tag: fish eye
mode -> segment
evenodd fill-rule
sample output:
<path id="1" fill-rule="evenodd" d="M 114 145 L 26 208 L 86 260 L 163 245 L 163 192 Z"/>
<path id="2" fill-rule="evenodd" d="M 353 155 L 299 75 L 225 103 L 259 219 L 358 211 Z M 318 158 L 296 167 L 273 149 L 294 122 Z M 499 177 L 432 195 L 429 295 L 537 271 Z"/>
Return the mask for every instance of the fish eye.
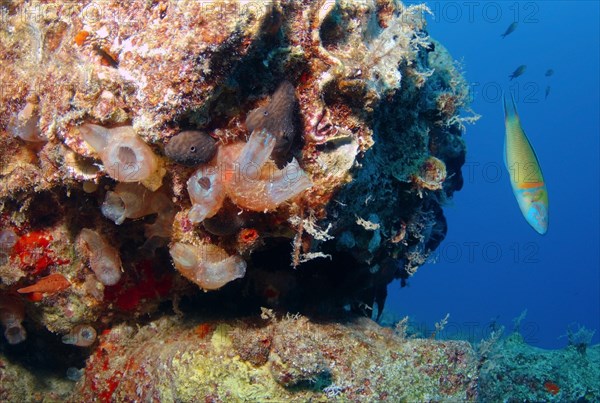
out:
<path id="1" fill-rule="evenodd" d="M 196 148 L 195 146 L 191 146 L 190 148 L 190 152 L 194 153 L 196 152 Z"/>

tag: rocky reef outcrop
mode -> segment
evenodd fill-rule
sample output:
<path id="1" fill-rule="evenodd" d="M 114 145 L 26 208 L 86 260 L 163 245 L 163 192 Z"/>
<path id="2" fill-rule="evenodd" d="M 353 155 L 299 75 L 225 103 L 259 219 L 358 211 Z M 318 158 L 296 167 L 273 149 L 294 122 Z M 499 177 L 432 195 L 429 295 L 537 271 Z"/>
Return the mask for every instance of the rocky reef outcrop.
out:
<path id="1" fill-rule="evenodd" d="M 52 331 L 65 332 L 81 321 L 96 321 L 125 305 L 136 312 L 153 310 L 139 301 L 195 292 L 173 269 L 206 290 L 220 289 L 220 299 L 244 299 L 243 307 L 269 306 L 286 310 L 331 314 L 347 307 L 355 311 L 384 304 L 387 286 L 394 278 L 408 279 L 443 239 L 447 229 L 441 205 L 462 185 L 461 168 L 465 154 L 461 109 L 467 108 L 467 87 L 448 52 L 426 34 L 424 5 L 405 6 L 395 1 L 275 2 L 254 7 L 238 1 L 155 3 L 90 2 L 86 3 L 12 3 L 3 7 L 7 23 L 0 36 L 5 67 L 2 72 L 1 226 L 14 234 L 17 244 L 6 248 L 0 268 L 4 294 L 56 272 L 65 277 L 70 287 L 37 295 L 36 306 L 51 311 L 41 314 L 42 324 Z M 119 304 L 126 290 L 140 288 L 140 300 Z M 95 234 L 102 242 L 85 242 L 81 234 Z M 114 281 L 103 281 L 97 270 L 110 272 Z M 146 290 L 148 284 L 164 278 L 158 290 Z M 70 319 L 57 314 L 69 305 Z"/>
<path id="2" fill-rule="evenodd" d="M 463 137 L 468 87 L 448 52 L 426 33 L 425 5 L 406 6 L 396 0 L 280 1 L 252 3 L 234 0 L 157 2 L 100 0 L 76 3 L 15 1 L 2 5 L 0 123 L 0 294 L 3 312 L 20 312 L 9 329 L 23 329 L 22 334 L 40 332 L 70 335 L 77 326 L 92 326 L 99 334 L 122 322 L 168 310 L 253 315 L 263 306 L 281 311 L 333 317 L 347 311 L 370 316 L 376 303 L 381 314 L 389 283 L 398 278 L 403 282 L 423 264 L 447 233 L 442 206 L 461 186 L 466 148 Z"/>
<path id="3" fill-rule="evenodd" d="M 302 316 L 289 316 L 280 320 L 268 318 L 257 323 L 255 319 L 231 323 L 190 321 L 184 324 L 180 320 L 165 318 L 138 330 L 130 326 L 115 327 L 104 337 L 95 353 L 89 360 L 85 375 L 78 383 L 74 395 L 78 401 L 87 401 L 109 391 L 113 399 L 119 401 L 135 395 L 140 400 L 177 401 L 211 400 L 216 401 L 305 401 L 313 399 L 382 400 L 387 399 L 413 401 L 438 399 L 469 401 L 476 397 L 477 356 L 467 342 L 438 342 L 430 340 L 409 340 L 364 318 L 344 323 L 312 323 Z M 163 340 L 170 340 L 166 348 Z M 125 377 L 121 376 L 122 371 L 129 374 Z"/>
<path id="4" fill-rule="evenodd" d="M 50 378 L 43 382 L 21 365 L 6 363 L 0 370 L 0 395 L 9 400 L 17 398 L 38 382 L 38 394 L 53 400 L 66 400 L 74 402 L 101 401 L 272 401 L 421 401 L 426 400 L 449 401 L 476 401 L 478 356 L 468 342 L 407 339 L 399 332 L 383 327 L 364 317 L 341 322 L 313 322 L 299 315 L 290 315 L 277 319 L 264 310 L 263 319 L 243 318 L 229 321 L 192 318 L 163 317 L 142 326 L 121 324 L 103 333 L 92 350 L 84 370 L 69 369 L 70 381 Z M 0 354 L 0 364 L 6 359 Z"/>
<path id="5" fill-rule="evenodd" d="M 600 345 L 588 346 L 589 341 L 573 344 L 570 339 L 567 348 L 556 350 L 546 350 L 528 345 L 520 333 L 514 333 L 487 348 L 483 355 L 479 379 L 479 397 L 482 401 L 499 400 L 499 396 L 508 401 L 524 400 L 529 401 L 574 401 L 589 402 L 598 400 L 600 396 L 599 366 L 600 360 Z"/>

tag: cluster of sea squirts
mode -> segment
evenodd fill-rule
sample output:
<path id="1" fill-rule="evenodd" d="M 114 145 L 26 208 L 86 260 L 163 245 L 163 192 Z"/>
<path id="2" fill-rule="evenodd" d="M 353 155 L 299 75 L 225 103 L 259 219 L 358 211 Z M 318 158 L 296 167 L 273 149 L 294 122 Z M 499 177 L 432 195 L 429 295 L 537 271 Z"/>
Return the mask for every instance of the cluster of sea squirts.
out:
<path id="1" fill-rule="evenodd" d="M 185 220 L 197 225 L 218 213 L 227 199 L 246 210 L 265 213 L 294 198 L 313 185 L 311 181 L 289 152 L 297 130 L 291 123 L 291 115 L 296 111 L 297 103 L 292 84 L 286 81 L 279 85 L 269 104 L 251 111 L 246 122 L 250 134 L 248 141 L 223 145 L 204 131 L 183 131 L 169 139 L 165 147 L 165 155 L 175 163 L 190 167 L 199 167 L 186 183 L 192 206 Z M 159 156 L 136 134 L 131 126 L 108 128 L 99 125 L 86 123 L 78 127 L 81 137 L 98 155 L 107 174 L 119 183 L 114 189 L 107 191 L 100 209 L 103 215 L 117 225 L 123 224 L 126 219 L 139 219 L 149 215 L 157 215 L 152 224 L 146 224 L 144 233 L 146 240 L 143 246 L 150 253 L 154 253 L 156 248 L 167 244 L 171 236 L 176 210 L 171 198 L 160 186 L 165 170 Z M 208 243 L 197 244 L 176 242 L 169 249 L 175 266 L 182 275 L 205 290 L 217 290 L 229 282 L 245 275 L 246 263 L 240 255 L 230 255 L 221 247 Z M 105 287 L 116 286 L 122 278 L 123 266 L 119 251 L 105 236 L 91 228 L 82 228 L 77 237 L 77 243 L 97 281 Z M 21 324 L 25 316 L 24 304 L 16 295 L 5 294 L 0 301 L 0 319 L 5 329 L 5 338 L 13 345 L 26 339 L 26 330 Z M 46 142 L 39 129 L 38 116 L 30 111 L 32 104 L 26 104 L 25 108 L 14 117 L 8 129 L 9 133 L 32 145 Z M 28 287 L 21 287 L 17 291 L 22 294 L 35 293 L 37 300 L 69 288 L 71 284 L 63 274 L 52 273 Z M 97 333 L 92 326 L 80 324 L 63 337 L 63 343 L 87 346 L 93 343 Z M 1 249 L 11 255 L 19 237 L 10 227 L 0 233 Z"/>
<path id="2" fill-rule="evenodd" d="M 5 258 L 0 264 L 1 296 L 0 314 L 7 336 L 16 343 L 26 338 L 26 310 L 43 312 L 35 317 L 50 331 L 67 335 L 80 324 L 104 328 L 122 314 L 155 312 L 159 301 L 187 296 L 204 307 L 224 307 L 219 301 L 236 301 L 236 309 L 255 312 L 258 306 L 325 312 L 347 310 L 368 313 L 374 301 L 382 308 L 387 286 L 394 278 L 408 279 L 446 235 L 441 203 L 462 185 L 460 172 L 465 149 L 456 115 L 465 102 L 463 81 L 446 51 L 427 36 L 422 15 L 426 8 L 378 1 L 372 3 L 330 2 L 308 13 L 305 5 L 277 1 L 267 14 L 242 21 L 234 18 L 224 30 L 212 20 L 190 25 L 191 29 L 217 29 L 213 45 L 187 41 L 197 58 L 177 58 L 181 37 L 163 44 L 160 52 L 128 30 L 131 39 L 120 43 L 105 26 L 131 15 L 142 25 L 151 20 L 144 13 L 158 13 L 156 23 L 190 41 L 173 23 L 200 14 L 171 7 L 164 13 L 142 7 L 139 15 L 113 3 L 97 21 L 72 26 L 35 26 L 55 41 L 39 50 L 51 61 L 57 54 L 92 71 L 89 82 L 65 73 L 67 65 L 58 70 L 40 69 L 36 79 L 51 87 L 37 94 L 34 88 L 0 109 L 1 116 L 10 116 L 3 133 L 1 242 Z M 34 75 L 29 54 L 16 53 L 7 74 L 19 75 L 15 66 Z M 221 290 L 217 293 L 197 293 L 198 288 L 178 276 L 172 268 L 205 291 Z M 163 62 L 147 64 L 142 57 L 152 53 Z M 26 40 L 32 32 L 16 27 L 15 32 Z M 178 96 L 152 89 L 178 88 Z M 353 14 L 357 25 L 340 23 Z M 189 73 L 179 82 L 176 69 Z M 161 77 L 142 87 L 146 77 Z M 158 74 L 157 69 L 169 69 L 170 74 Z M 147 37 L 155 27 L 147 24 Z"/>

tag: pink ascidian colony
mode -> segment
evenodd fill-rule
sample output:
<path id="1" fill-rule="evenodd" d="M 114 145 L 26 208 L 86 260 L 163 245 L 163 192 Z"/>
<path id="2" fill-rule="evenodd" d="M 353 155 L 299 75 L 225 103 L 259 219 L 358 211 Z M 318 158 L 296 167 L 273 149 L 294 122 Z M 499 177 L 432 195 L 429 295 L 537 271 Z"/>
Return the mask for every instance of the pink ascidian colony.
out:
<path id="1" fill-rule="evenodd" d="M 269 159 L 276 143 L 276 137 L 263 130 L 259 132 L 253 132 L 246 144 L 235 144 L 221 148 L 213 164 L 200 167 L 188 182 L 188 191 L 193 204 L 189 217 L 192 222 L 197 223 L 215 215 L 220 209 L 227 196 L 237 205 L 250 211 L 266 212 L 274 209 L 287 200 L 293 198 L 312 185 L 311 181 L 302 170 L 295 159 L 280 170 Z"/>

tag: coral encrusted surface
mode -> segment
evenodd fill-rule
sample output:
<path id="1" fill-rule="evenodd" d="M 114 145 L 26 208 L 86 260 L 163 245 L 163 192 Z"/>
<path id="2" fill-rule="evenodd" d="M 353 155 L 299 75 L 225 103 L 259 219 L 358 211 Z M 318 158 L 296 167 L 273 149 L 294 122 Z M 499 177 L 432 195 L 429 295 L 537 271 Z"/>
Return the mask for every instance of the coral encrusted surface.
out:
<path id="1" fill-rule="evenodd" d="M 214 315 L 257 315 L 261 307 L 330 318 L 345 313 L 378 317 L 384 308 L 388 284 L 398 278 L 403 286 L 442 241 L 447 231 L 442 205 L 462 186 L 461 167 L 465 160 L 464 123 L 477 119 L 469 110 L 467 85 L 451 56 L 426 30 L 427 7 L 390 0 L 291 1 L 252 2 L 231 0 L 126 1 L 102 0 L 74 2 L 60 0 L 39 2 L 13 1 L 0 4 L 0 85 L 0 318 L 4 332 L 3 345 L 42 345 L 71 367 L 71 378 L 97 336 L 116 328 L 125 333 L 136 320 L 171 313 L 205 312 Z M 280 386 L 319 382 L 333 361 L 322 348 L 322 361 L 308 363 L 307 375 L 285 374 L 286 359 L 269 355 L 271 372 Z M 190 393 L 185 385 L 171 384 L 168 393 Z M 360 387 L 349 380 L 335 387 L 355 392 Z M 101 392 L 88 375 L 84 374 L 88 390 Z M 273 338 L 272 343 L 286 349 L 286 340 Z M 202 360 L 198 349 L 188 359 Z M 182 363 L 188 358 L 172 353 Z"/>
<path id="2" fill-rule="evenodd" d="M 346 323 L 312 323 L 306 317 L 290 316 L 280 320 L 221 322 L 198 322 L 164 318 L 139 329 L 124 325 L 113 328 L 101 341 L 88 363 L 85 374 L 75 387 L 74 398 L 79 401 L 89 401 L 99 395 L 110 393 L 113 399 L 120 400 L 133 396 L 142 401 L 295 401 L 342 399 L 357 401 L 373 401 L 474 400 L 476 393 L 477 355 L 467 342 L 440 342 L 429 340 L 406 340 L 389 329 L 384 329 L 371 320 L 363 318 Z"/>

